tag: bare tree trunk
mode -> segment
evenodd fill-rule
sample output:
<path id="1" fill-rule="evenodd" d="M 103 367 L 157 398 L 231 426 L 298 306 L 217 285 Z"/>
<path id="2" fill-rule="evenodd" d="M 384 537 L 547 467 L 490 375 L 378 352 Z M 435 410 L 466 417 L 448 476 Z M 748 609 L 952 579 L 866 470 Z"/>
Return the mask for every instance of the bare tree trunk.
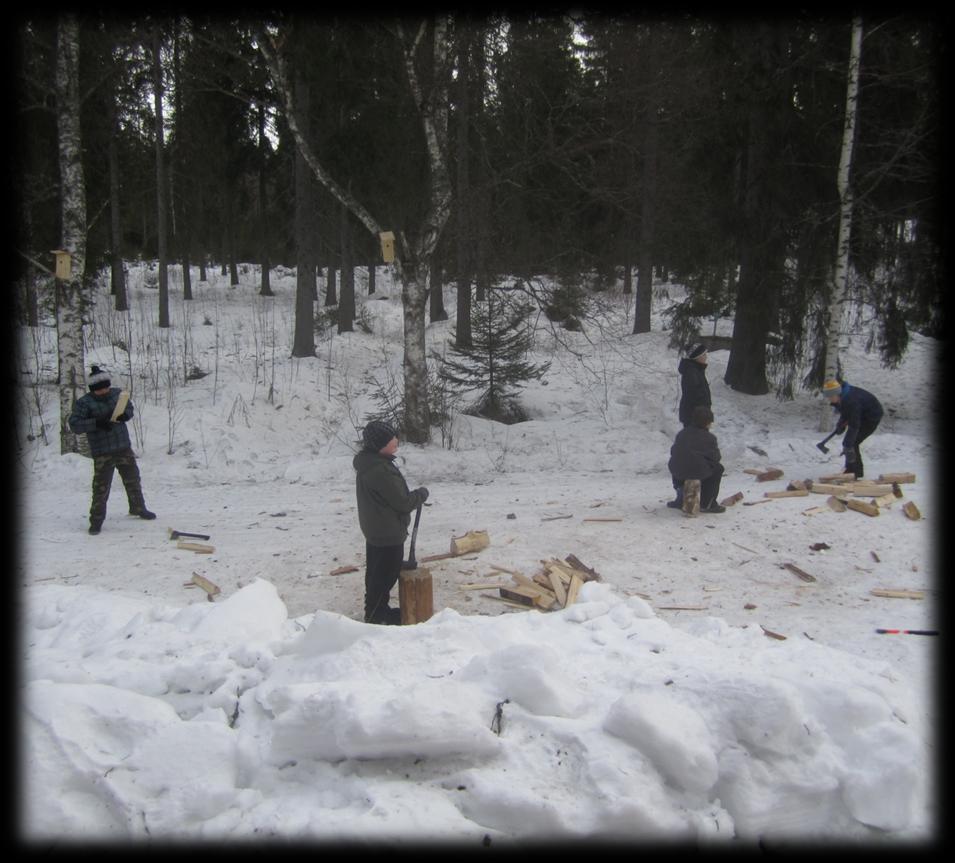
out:
<path id="1" fill-rule="evenodd" d="M 448 320 L 448 315 L 445 308 L 443 300 L 444 276 L 444 267 L 439 263 L 435 262 L 432 267 L 430 276 L 428 289 L 429 301 L 429 316 L 431 322 Z"/>
<path id="2" fill-rule="evenodd" d="M 117 311 L 125 311 L 129 309 L 122 253 L 122 239 L 119 168 L 116 141 L 115 113 L 112 119 L 113 134 L 109 137 L 108 148 L 110 202 L 110 221 L 111 243 L 110 257 L 111 269 L 111 292 L 114 298 L 114 306 Z"/>
<path id="3" fill-rule="evenodd" d="M 183 300 L 193 300 L 190 260 L 190 246 L 192 237 L 191 224 L 192 220 L 187 214 L 186 196 L 181 188 L 180 175 L 177 169 L 181 162 L 178 152 L 173 152 L 171 160 L 174 166 L 172 174 L 173 178 L 173 197 L 172 212 L 174 217 L 174 234 L 175 248 L 181 263 L 182 275 Z M 173 66 L 174 82 L 175 117 L 182 117 L 182 83 L 180 55 L 180 22 L 177 18 L 174 22 L 173 46 L 174 50 L 174 61 Z M 179 216 L 177 220 L 174 216 L 178 210 Z"/>
<path id="4" fill-rule="evenodd" d="M 340 295 L 338 307 L 338 318 L 337 329 L 338 333 L 352 332 L 355 312 L 354 271 L 352 256 L 352 248 L 350 232 L 349 215 L 347 208 L 342 205 L 340 209 L 340 236 L 341 264 Z"/>
<path id="5" fill-rule="evenodd" d="M 641 231 L 633 334 L 650 332 L 651 326 L 653 270 L 656 206 L 658 131 L 656 100 L 654 95 L 651 91 L 646 112 L 644 127 L 644 149 L 643 192 L 641 199 Z M 651 48 L 651 65 L 655 62 Z"/>
<path id="6" fill-rule="evenodd" d="M 159 293 L 159 327 L 167 329 L 170 325 L 168 283 L 167 216 L 166 196 L 167 182 L 164 150 L 163 91 L 163 82 L 159 25 L 155 24 L 152 31 L 153 47 L 153 54 L 156 170 L 158 283 Z"/>
<path id="7" fill-rule="evenodd" d="M 68 421 L 75 400 L 85 389 L 85 358 L 83 328 L 86 239 L 86 205 L 85 182 L 81 157 L 82 149 L 80 118 L 79 73 L 79 26 L 75 14 L 65 13 L 59 19 L 57 29 L 56 85 L 59 159 L 61 190 L 62 250 L 71 254 L 71 271 L 69 280 L 56 279 L 56 312 L 60 422 L 60 454 L 78 451 L 76 435 L 69 430 Z"/>
<path id="8" fill-rule="evenodd" d="M 847 80 L 846 109 L 837 183 L 840 200 L 840 214 L 836 255 L 828 315 L 828 328 L 826 336 L 825 378 L 835 378 L 841 371 L 839 359 L 839 337 L 846 298 L 853 202 L 853 194 L 850 182 L 850 175 L 855 133 L 863 27 L 861 17 L 854 17 L 852 25 L 851 44 Z M 820 419 L 819 431 L 828 431 L 832 417 L 828 403 L 824 403 Z"/>
<path id="9" fill-rule="evenodd" d="M 314 246 L 315 233 L 312 229 L 315 205 L 314 189 L 310 180 L 310 170 L 300 149 L 296 148 L 294 165 L 295 205 L 294 214 L 296 249 L 296 291 L 294 337 L 292 352 L 293 357 L 315 356 L 314 317 L 314 304 L 316 297 L 316 278 Z M 308 83 L 302 69 L 302 59 L 297 53 L 293 60 L 295 104 L 308 107 L 310 98 Z"/>
<path id="10" fill-rule="evenodd" d="M 268 146 L 265 130 L 265 106 L 260 104 L 258 112 L 259 156 L 259 173 L 258 177 L 261 257 L 260 296 L 274 296 L 270 283 L 270 265 L 268 243 L 267 183 L 266 182 L 266 154 Z"/>
<path id="11" fill-rule="evenodd" d="M 468 214 L 470 198 L 469 161 L 470 157 L 469 134 L 470 114 L 469 109 L 470 29 L 467 23 L 462 23 L 458 33 L 458 86 L 459 100 L 457 116 L 457 195 L 456 202 L 457 242 L 456 247 L 457 263 L 457 299 L 455 329 L 455 345 L 459 348 L 470 348 L 473 344 L 471 325 L 471 289 L 469 252 L 472 240 Z"/>

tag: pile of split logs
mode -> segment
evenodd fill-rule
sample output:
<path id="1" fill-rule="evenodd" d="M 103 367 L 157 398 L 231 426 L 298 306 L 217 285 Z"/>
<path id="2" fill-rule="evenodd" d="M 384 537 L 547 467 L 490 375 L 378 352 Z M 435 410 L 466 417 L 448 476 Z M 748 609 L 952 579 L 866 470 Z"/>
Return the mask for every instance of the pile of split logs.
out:
<path id="1" fill-rule="evenodd" d="M 496 588 L 499 595 L 484 594 L 511 604 L 543 610 L 554 610 L 568 607 L 576 602 L 580 589 L 585 582 L 600 580 L 599 573 L 584 564 L 575 555 L 568 555 L 563 561 L 553 558 L 541 561 L 542 569 L 531 577 L 526 576 L 521 573 L 497 567 L 493 569 L 512 575 L 511 585 L 485 584 L 466 586 L 472 589 Z"/>
<path id="2" fill-rule="evenodd" d="M 824 494 L 828 496 L 826 502 L 829 509 L 841 513 L 849 509 L 874 517 L 904 496 L 901 485 L 915 482 L 915 473 L 882 474 L 876 480 L 858 479 L 851 473 L 842 473 L 821 477 L 817 480 L 796 480 L 789 482 L 785 490 L 767 491 L 762 499 L 742 504 L 747 506 L 768 502 L 774 499 L 794 497 L 807 497 L 812 494 Z M 780 478 L 784 472 L 776 468 L 767 470 L 747 469 L 743 472 L 753 474 L 758 482 Z M 917 520 L 922 516 L 914 501 L 906 501 L 901 508 L 908 519 Z M 738 492 L 720 501 L 723 506 L 731 506 L 743 499 L 743 492 Z M 813 507 L 803 512 L 808 515 L 826 511 L 824 507 Z"/>

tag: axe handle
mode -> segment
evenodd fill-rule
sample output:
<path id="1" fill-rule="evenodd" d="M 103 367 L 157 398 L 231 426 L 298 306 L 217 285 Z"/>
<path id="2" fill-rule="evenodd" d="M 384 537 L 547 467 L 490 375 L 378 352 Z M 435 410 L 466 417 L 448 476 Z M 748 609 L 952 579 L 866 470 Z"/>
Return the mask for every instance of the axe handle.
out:
<path id="1" fill-rule="evenodd" d="M 409 552 L 409 563 L 416 563 L 415 552 L 415 548 L 416 538 L 422 510 L 422 504 L 419 502 L 416 512 Z"/>

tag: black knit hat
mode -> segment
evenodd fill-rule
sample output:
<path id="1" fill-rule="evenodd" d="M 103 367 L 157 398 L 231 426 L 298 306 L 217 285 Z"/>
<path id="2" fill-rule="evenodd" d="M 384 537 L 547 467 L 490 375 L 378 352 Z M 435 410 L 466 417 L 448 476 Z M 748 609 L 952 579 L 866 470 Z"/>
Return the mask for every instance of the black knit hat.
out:
<path id="1" fill-rule="evenodd" d="M 696 359 L 698 358 L 707 352 L 706 346 L 702 343 L 697 343 L 691 347 L 687 354 L 688 359 Z"/>
<path id="2" fill-rule="evenodd" d="M 397 432 L 389 423 L 379 420 L 375 420 L 368 423 L 364 428 L 362 434 L 362 438 L 365 449 L 376 452 L 380 451 L 384 447 L 394 438 L 398 436 Z"/>
<path id="3" fill-rule="evenodd" d="M 94 364 L 91 368 L 91 373 L 88 380 L 88 387 L 91 392 L 100 389 L 104 387 L 109 388 L 111 383 L 109 373 Z"/>

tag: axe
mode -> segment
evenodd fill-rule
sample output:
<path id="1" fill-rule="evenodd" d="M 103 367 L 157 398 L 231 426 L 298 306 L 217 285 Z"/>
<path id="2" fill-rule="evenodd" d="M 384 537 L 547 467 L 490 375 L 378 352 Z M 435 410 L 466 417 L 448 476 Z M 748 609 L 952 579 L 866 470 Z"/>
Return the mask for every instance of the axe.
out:
<path id="1" fill-rule="evenodd" d="M 828 453 L 829 449 L 826 445 L 826 443 L 842 431 L 836 430 L 831 433 L 822 441 L 816 444 L 817 448 L 824 453 Z"/>
<path id="2" fill-rule="evenodd" d="M 412 570 L 417 569 L 417 563 L 415 555 L 415 545 L 421 514 L 423 504 L 419 502 L 416 512 L 409 551 L 409 560 L 402 562 L 401 570 Z"/>
<path id="3" fill-rule="evenodd" d="M 205 540 L 209 540 L 211 536 L 204 534 L 187 532 L 171 529 L 168 529 L 170 539 L 191 538 Z"/>

